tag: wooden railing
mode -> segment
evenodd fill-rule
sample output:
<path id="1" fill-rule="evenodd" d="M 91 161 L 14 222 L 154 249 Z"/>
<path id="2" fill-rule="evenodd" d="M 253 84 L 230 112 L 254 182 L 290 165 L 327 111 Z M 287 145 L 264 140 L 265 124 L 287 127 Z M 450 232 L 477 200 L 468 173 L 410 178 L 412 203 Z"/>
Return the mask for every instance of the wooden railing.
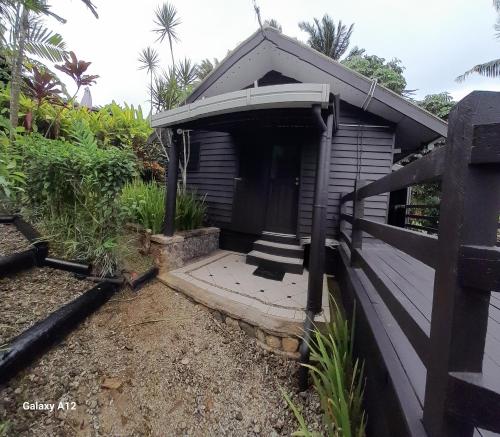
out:
<path id="1" fill-rule="evenodd" d="M 425 397 L 423 405 L 423 422 L 427 434 L 433 437 L 472 436 L 476 427 L 500 433 L 500 393 L 494 388 L 485 386 L 482 378 L 483 364 L 491 292 L 500 291 L 500 248 L 496 246 L 498 217 L 500 209 L 500 93 L 474 92 L 461 101 L 450 115 L 447 145 L 372 183 L 358 180 L 354 191 L 342 196 L 340 209 L 340 238 L 349 246 L 351 267 L 363 269 L 427 370 Z M 367 261 L 363 248 L 363 232 L 368 234 L 402 251 L 434 269 L 435 274 L 431 324 L 422 319 L 403 302 L 395 297 L 388 286 Z M 434 236 L 377 222 L 364 217 L 364 201 L 369 197 L 436 180 L 441 180 L 442 190 L 438 235 Z M 347 202 L 353 202 L 352 215 L 345 213 Z M 346 222 L 351 224 L 351 232 L 345 229 Z"/>

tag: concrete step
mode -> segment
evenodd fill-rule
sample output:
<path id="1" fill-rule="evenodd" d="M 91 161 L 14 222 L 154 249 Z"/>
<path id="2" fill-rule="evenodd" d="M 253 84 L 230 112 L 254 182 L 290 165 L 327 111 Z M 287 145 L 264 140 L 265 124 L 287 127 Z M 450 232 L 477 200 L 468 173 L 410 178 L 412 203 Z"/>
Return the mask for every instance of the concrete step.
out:
<path id="1" fill-rule="evenodd" d="M 294 244 L 289 244 L 279 243 L 271 241 L 261 240 L 256 240 L 253 245 L 253 249 L 257 251 L 279 256 L 292 257 L 303 259 L 303 255 L 304 251 L 300 245 Z"/>
<path id="2" fill-rule="evenodd" d="M 271 270 L 275 269 L 290 273 L 302 274 L 303 270 L 303 259 L 274 255 L 254 250 L 247 254 L 246 259 L 246 263 L 252 265 L 261 266 Z"/>
<path id="3" fill-rule="evenodd" d="M 267 231 L 263 231 L 261 235 L 261 240 L 269 241 L 279 243 L 285 244 L 296 245 L 298 244 L 298 240 L 296 235 L 292 234 L 284 234 L 271 232 Z"/>

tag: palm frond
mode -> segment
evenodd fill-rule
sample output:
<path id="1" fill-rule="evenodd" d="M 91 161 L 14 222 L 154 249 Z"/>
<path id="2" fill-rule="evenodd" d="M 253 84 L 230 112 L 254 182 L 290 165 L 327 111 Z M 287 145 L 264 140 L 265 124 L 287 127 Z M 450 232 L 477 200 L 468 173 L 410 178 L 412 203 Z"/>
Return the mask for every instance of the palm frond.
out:
<path id="1" fill-rule="evenodd" d="M 66 53 L 66 45 L 62 36 L 49 30 L 39 22 L 35 22 L 33 26 L 30 27 L 26 44 L 26 52 L 32 55 L 38 56 L 44 59 L 46 59 L 52 62 L 58 62 L 63 60 Z"/>
<path id="2" fill-rule="evenodd" d="M 191 59 L 186 58 L 179 62 L 176 68 L 177 77 L 179 81 L 181 87 L 187 87 L 195 82 L 198 77 L 198 70 L 196 65 L 192 63 Z"/>
<path id="3" fill-rule="evenodd" d="M 500 77 L 500 59 L 497 59 L 481 64 L 475 66 L 461 75 L 456 78 L 456 82 L 462 82 L 466 80 L 470 76 L 475 73 L 487 77 L 493 78 Z"/>
<path id="4" fill-rule="evenodd" d="M 493 5 L 497 12 L 500 12 L 500 0 L 493 0 Z"/>
<path id="5" fill-rule="evenodd" d="M 158 27 L 152 30 L 159 34 L 158 39 L 161 43 L 167 36 L 171 40 L 178 41 L 177 28 L 181 23 L 181 22 L 177 15 L 177 10 L 172 4 L 168 3 L 164 3 L 163 5 L 158 7 L 155 11 L 155 15 L 154 24 Z"/>
<path id="6" fill-rule="evenodd" d="M 147 72 L 150 73 L 154 72 L 158 68 L 160 64 L 158 52 L 154 48 L 148 47 L 140 51 L 138 60 L 140 64 L 139 69 L 147 69 Z"/>

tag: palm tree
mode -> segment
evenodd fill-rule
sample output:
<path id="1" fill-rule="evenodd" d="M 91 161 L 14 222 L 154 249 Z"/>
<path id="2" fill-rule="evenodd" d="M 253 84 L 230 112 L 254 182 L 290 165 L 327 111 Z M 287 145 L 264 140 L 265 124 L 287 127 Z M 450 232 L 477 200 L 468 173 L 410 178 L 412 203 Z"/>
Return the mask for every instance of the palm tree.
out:
<path id="1" fill-rule="evenodd" d="M 152 113 L 152 109 L 153 77 L 160 64 L 158 52 L 154 48 L 148 47 L 140 52 L 138 60 L 140 64 L 139 69 L 146 69 L 148 74 L 150 75 L 150 117 Z"/>
<path id="2" fill-rule="evenodd" d="M 472 74 L 476 73 L 483 76 L 490 77 L 500 77 L 500 58 L 491 61 L 476 65 L 469 70 L 464 73 L 456 78 L 456 82 L 462 82 L 468 78 Z M 496 37 L 500 39 L 500 16 L 497 17 L 497 22 L 494 27 L 496 31 Z M 500 12 L 500 0 L 493 0 L 493 5 L 498 14 Z"/>
<path id="3" fill-rule="evenodd" d="M 172 60 L 172 66 L 175 66 L 173 50 L 173 41 L 178 41 L 177 28 L 181 22 L 177 15 L 177 11 L 175 7 L 169 3 L 164 3 L 163 5 L 158 7 L 155 12 L 155 18 L 154 22 L 158 27 L 153 31 L 159 34 L 158 40 L 162 43 L 166 36 L 169 42 Z"/>
<path id="4" fill-rule="evenodd" d="M 187 89 L 198 79 L 198 68 L 189 58 L 184 58 L 184 60 L 179 62 L 176 68 L 177 77 L 180 85 L 182 88 Z"/>
<path id="5" fill-rule="evenodd" d="M 308 44 L 314 49 L 326 55 L 335 60 L 339 60 L 346 51 L 349 45 L 349 41 L 355 24 L 351 24 L 348 28 L 340 19 L 337 26 L 329 15 L 325 14 L 321 20 L 314 18 L 314 23 L 304 22 L 299 22 L 299 28 L 309 34 Z"/>
<path id="6" fill-rule="evenodd" d="M 282 32 L 282 27 L 277 20 L 273 18 L 274 19 L 271 19 L 265 20 L 264 25 L 275 28 L 276 29 L 281 32 Z"/>
<path id="7" fill-rule="evenodd" d="M 10 61 L 11 69 L 11 84 L 10 119 L 12 127 L 17 127 L 18 123 L 19 101 L 22 69 L 26 53 L 33 54 L 54 62 L 63 60 L 65 53 L 65 45 L 61 35 L 49 31 L 40 20 L 40 16 L 51 16 L 60 22 L 65 23 L 64 19 L 50 10 L 50 6 L 46 0 L 3 0 L 0 10 L 0 25 L 1 49 Z M 97 12 L 91 0 L 81 0 L 97 18 Z M 6 34 L 10 35 L 7 40 Z"/>
<path id="8" fill-rule="evenodd" d="M 206 58 L 202 60 L 198 66 L 198 80 L 202 80 L 211 73 L 214 68 L 219 64 L 218 58 L 214 58 L 213 64 L 210 59 Z"/>

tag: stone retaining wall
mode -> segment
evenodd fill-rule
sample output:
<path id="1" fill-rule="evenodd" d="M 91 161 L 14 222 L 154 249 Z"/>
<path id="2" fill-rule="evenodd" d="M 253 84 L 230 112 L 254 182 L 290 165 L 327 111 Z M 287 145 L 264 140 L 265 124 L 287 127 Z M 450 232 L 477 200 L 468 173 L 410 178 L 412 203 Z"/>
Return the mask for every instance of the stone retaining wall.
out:
<path id="1" fill-rule="evenodd" d="M 219 248 L 219 236 L 220 232 L 219 228 L 210 227 L 184 231 L 180 231 L 170 238 L 161 234 L 156 234 L 151 236 L 151 247 L 150 249 L 159 268 L 160 272 L 165 271 L 173 270 L 184 266 L 189 260 L 210 254 Z"/>

